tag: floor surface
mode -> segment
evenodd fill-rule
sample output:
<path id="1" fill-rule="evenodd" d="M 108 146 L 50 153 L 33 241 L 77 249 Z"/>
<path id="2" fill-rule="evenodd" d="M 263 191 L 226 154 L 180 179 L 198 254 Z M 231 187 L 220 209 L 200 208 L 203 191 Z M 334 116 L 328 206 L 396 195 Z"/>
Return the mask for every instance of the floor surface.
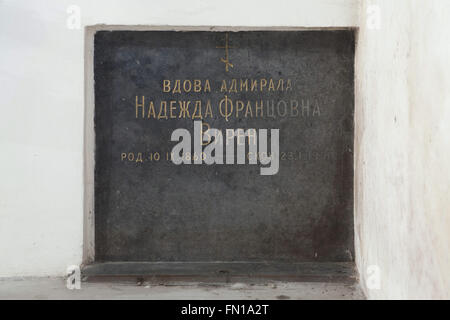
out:
<path id="1" fill-rule="evenodd" d="M 60 278 L 0 278 L 0 300 L 9 299 L 35 299 L 40 300 L 55 299 L 59 300 L 72 299 L 152 299 L 156 300 L 167 299 L 208 299 L 212 300 L 231 299 L 243 300 L 248 299 L 255 300 L 298 299 L 327 299 L 354 300 L 365 299 L 364 295 L 357 284 L 310 282 L 295 283 L 277 282 L 272 281 L 267 283 L 257 284 L 232 283 L 226 284 L 177 283 L 173 284 L 160 285 L 144 283 L 139 284 L 131 283 L 103 283 L 81 282 L 81 290 L 68 290 L 64 279 Z"/>

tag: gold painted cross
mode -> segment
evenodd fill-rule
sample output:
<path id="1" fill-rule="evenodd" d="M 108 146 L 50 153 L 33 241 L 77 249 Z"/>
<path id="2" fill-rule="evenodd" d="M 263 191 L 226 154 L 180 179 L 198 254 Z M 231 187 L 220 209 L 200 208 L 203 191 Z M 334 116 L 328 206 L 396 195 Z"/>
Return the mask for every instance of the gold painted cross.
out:
<path id="1" fill-rule="evenodd" d="M 225 50 L 225 58 L 221 58 L 220 61 L 224 63 L 225 63 L 225 69 L 227 73 L 229 71 L 229 67 L 233 68 L 234 67 L 233 64 L 230 63 L 229 58 L 228 49 L 231 48 L 228 43 L 229 41 L 229 37 L 228 33 L 226 33 L 225 46 L 218 46 L 215 48 L 224 48 Z"/>

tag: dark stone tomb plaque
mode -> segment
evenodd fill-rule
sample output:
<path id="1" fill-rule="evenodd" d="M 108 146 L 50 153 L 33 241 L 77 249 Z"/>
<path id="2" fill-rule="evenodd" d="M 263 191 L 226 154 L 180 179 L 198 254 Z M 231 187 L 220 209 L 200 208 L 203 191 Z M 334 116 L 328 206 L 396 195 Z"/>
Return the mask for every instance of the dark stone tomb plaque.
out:
<path id="1" fill-rule="evenodd" d="M 286 265 L 325 263 L 352 263 L 354 247 L 353 236 L 353 152 L 354 72 L 354 31 L 256 31 L 236 32 L 100 31 L 95 34 L 94 60 L 95 94 L 95 263 L 128 262 L 129 269 L 135 263 L 175 263 L 194 262 L 199 264 L 242 263 L 250 274 L 258 263 Z M 172 148 L 178 143 L 170 141 L 174 129 L 185 128 L 194 136 L 194 121 L 202 121 L 204 128 L 231 129 L 279 129 L 279 171 L 273 175 L 260 175 L 261 164 L 175 164 L 169 159 Z M 124 263 L 120 269 L 109 273 L 133 274 Z M 136 273 L 146 273 L 145 268 Z"/>

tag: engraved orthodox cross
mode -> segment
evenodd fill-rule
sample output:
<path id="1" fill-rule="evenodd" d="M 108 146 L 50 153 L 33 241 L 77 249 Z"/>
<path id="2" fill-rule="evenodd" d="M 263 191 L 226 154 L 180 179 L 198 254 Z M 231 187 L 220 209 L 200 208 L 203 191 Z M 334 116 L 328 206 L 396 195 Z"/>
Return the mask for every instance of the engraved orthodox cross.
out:
<path id="1" fill-rule="evenodd" d="M 233 47 L 230 47 L 229 44 L 229 36 L 227 32 L 225 35 L 226 36 L 225 41 L 225 46 L 218 46 L 215 48 L 224 48 L 225 50 L 225 58 L 221 58 L 220 61 L 224 63 L 225 63 L 225 69 L 227 73 L 229 71 L 229 67 L 233 68 L 234 67 L 233 64 L 231 64 L 229 60 L 229 56 L 228 49 Z"/>

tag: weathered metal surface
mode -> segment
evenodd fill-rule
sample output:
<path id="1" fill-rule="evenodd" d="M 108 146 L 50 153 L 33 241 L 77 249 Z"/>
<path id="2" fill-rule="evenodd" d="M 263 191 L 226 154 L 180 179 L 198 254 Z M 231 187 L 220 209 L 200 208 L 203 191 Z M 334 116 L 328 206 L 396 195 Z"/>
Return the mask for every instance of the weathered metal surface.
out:
<path id="1" fill-rule="evenodd" d="M 354 31 L 271 31 L 231 32 L 106 31 L 95 34 L 95 131 L 96 135 L 95 174 L 95 247 L 96 261 L 182 261 L 313 262 L 317 261 L 340 262 L 353 261 L 353 185 Z M 193 132 L 195 102 L 202 101 L 203 117 L 208 99 L 211 104 L 212 115 L 202 119 L 213 129 L 279 128 L 280 161 L 279 170 L 275 175 L 260 175 L 260 165 L 205 165 L 176 165 L 166 158 L 176 143 L 170 141 L 172 131 L 183 127 Z M 234 103 L 233 115 L 225 118 L 219 107 L 225 95 Z M 157 119 L 162 101 L 166 101 L 168 119 Z M 182 113 L 178 101 L 190 101 L 189 117 Z M 189 92 L 183 88 L 184 80 L 190 80 L 192 88 Z M 194 91 L 195 79 L 201 81 L 201 92 Z M 170 101 L 175 101 L 176 111 L 171 119 Z M 170 80 L 171 92 L 165 92 L 164 80 Z M 242 101 L 245 105 L 236 116 L 237 101 Z M 258 80 L 257 90 L 251 90 L 251 82 Z M 264 114 L 256 114 L 261 100 Z M 239 85 L 248 78 L 248 89 Z M 247 109 L 247 101 L 251 102 L 252 116 Z M 180 79 L 180 92 L 173 91 Z M 155 114 L 151 112 L 150 101 L 154 102 Z M 207 79 L 210 83 L 210 90 L 204 87 Z M 272 100 L 275 108 L 273 118 L 271 112 Z M 142 102 L 142 95 L 145 100 L 144 107 L 137 106 Z M 271 78 L 275 86 L 269 89 Z M 228 87 L 223 90 L 223 79 Z M 286 88 L 289 79 L 292 88 Z M 283 78 L 283 91 L 279 86 Z M 143 161 L 138 161 L 141 152 Z"/>

